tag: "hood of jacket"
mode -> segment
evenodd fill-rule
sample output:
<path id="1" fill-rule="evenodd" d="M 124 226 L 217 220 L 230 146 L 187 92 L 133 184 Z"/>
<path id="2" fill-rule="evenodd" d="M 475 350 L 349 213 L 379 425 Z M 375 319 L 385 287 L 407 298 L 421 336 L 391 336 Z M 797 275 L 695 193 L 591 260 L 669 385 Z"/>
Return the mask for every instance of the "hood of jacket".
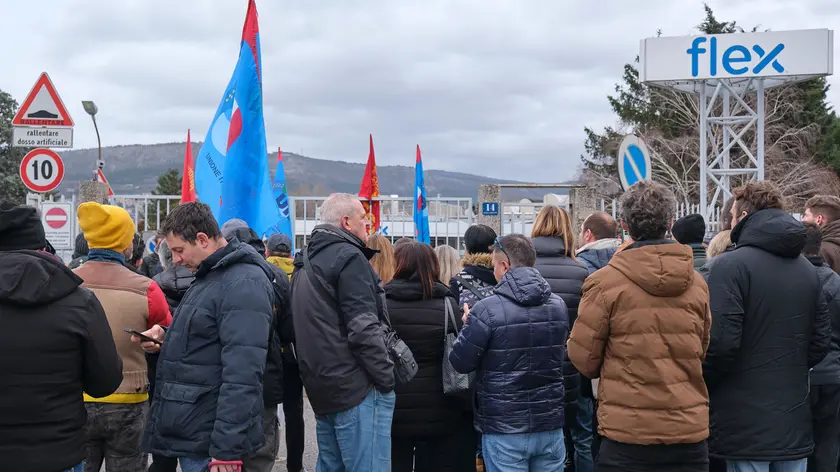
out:
<path id="1" fill-rule="evenodd" d="M 342 243 L 349 244 L 361 250 L 365 257 L 369 260 L 379 252 L 378 251 L 367 247 L 364 241 L 363 241 L 353 234 L 335 226 L 331 225 L 318 225 L 313 230 L 308 244 L 309 258 L 314 257 L 317 253 L 334 244 L 338 244 Z"/>
<path id="2" fill-rule="evenodd" d="M 683 294 L 691 285 L 695 277 L 693 255 L 692 250 L 689 246 L 678 244 L 671 240 L 656 240 L 650 241 L 635 242 L 613 256 L 608 265 L 615 268 L 646 292 L 657 297 L 673 297 Z"/>
<path id="3" fill-rule="evenodd" d="M 468 254 L 462 257 L 462 262 L 463 272 L 479 280 L 488 285 L 496 286 L 497 282 L 493 270 L 492 254 L 480 253 L 482 254 Z"/>
<path id="4" fill-rule="evenodd" d="M 291 276 L 293 272 L 294 268 L 294 259 L 287 257 L 271 256 L 267 258 L 267 262 L 268 262 L 283 271 L 286 275 Z"/>
<path id="5" fill-rule="evenodd" d="M 576 254 L 580 254 L 587 251 L 604 250 L 610 250 L 614 253 L 617 248 L 621 245 L 621 240 L 617 238 L 605 238 L 587 244 L 579 248 L 576 252 Z"/>
<path id="6" fill-rule="evenodd" d="M 764 209 L 748 215 L 733 228 L 730 234 L 731 240 L 738 247 L 750 246 L 758 248 L 775 255 L 786 258 L 798 258 L 805 244 L 805 230 L 803 224 L 782 209 Z"/>
<path id="7" fill-rule="evenodd" d="M 499 295 L 512 300 L 519 305 L 524 306 L 536 306 L 544 304 L 550 297 L 552 293 L 548 283 L 534 267 L 513 267 L 505 273 L 494 292 Z"/>
<path id="8" fill-rule="evenodd" d="M 835 244 L 840 245 L 840 220 L 836 220 L 822 226 L 822 241 L 826 242 L 830 242 Z"/>
<path id="9" fill-rule="evenodd" d="M 39 306 L 51 303 L 64 298 L 74 292 L 84 281 L 61 263 L 48 254 L 38 251 L 22 250 L 19 251 L 0 252 L 0 302 L 23 306 Z"/>
<path id="10" fill-rule="evenodd" d="M 409 279 L 393 279 L 383 286 L 387 298 L 403 301 L 417 301 L 423 299 L 423 293 L 420 281 L 416 276 Z M 432 299 L 443 298 L 451 293 L 448 287 L 439 282 L 435 282 L 432 292 Z"/>
<path id="11" fill-rule="evenodd" d="M 265 254 L 265 244 L 253 229 L 246 227 L 238 227 L 230 232 L 230 236 L 226 238 L 229 243 L 234 237 L 240 242 L 251 246 L 258 254 Z"/>
<path id="12" fill-rule="evenodd" d="M 262 255 L 258 254 L 256 250 L 249 245 L 241 243 L 234 237 L 226 246 L 218 250 L 202 262 L 199 266 L 195 274 L 195 278 L 202 278 L 213 272 L 223 270 L 237 264 L 252 264 L 261 268 L 269 280 L 274 280 L 275 275 L 274 271 Z"/>
<path id="13" fill-rule="evenodd" d="M 572 255 L 572 251 L 566 249 L 563 239 L 560 237 L 535 237 L 530 239 L 538 257 L 569 257 Z"/>
<path id="14" fill-rule="evenodd" d="M 165 293 L 170 294 L 177 294 L 178 298 L 182 298 L 196 277 L 189 269 L 181 265 L 174 264 L 153 278 Z"/>

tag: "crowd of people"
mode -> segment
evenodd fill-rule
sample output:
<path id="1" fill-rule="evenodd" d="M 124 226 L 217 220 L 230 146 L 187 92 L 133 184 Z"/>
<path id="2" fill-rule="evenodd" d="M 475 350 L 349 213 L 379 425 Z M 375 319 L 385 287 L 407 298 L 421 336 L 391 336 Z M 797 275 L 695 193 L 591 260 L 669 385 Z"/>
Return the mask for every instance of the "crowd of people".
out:
<path id="1" fill-rule="evenodd" d="M 145 257 L 130 214 L 118 207 L 85 202 L 77 209 L 80 235 L 69 266 L 51 254 L 37 209 L 0 201 L 0 327 L 8 335 L 0 347 L 0 460 L 8 469 L 35 472 L 169 472 L 270 472 L 275 467 L 280 441 L 285 440 L 288 472 L 304 471 L 304 393 L 315 414 L 319 472 L 716 471 L 740 472 L 837 471 L 840 435 L 840 197 L 812 197 L 800 221 L 787 212 L 780 190 L 770 182 L 752 182 L 732 191 L 718 232 L 706 245 L 707 224 L 699 214 L 676 219 L 674 193 L 658 183 L 639 182 L 620 196 L 618 221 L 603 211 L 591 213 L 577 229 L 565 209 L 548 205 L 538 213 L 530 235 L 499 235 L 489 226 L 473 225 L 464 233 L 464 255 L 454 248 L 368 234 L 369 220 L 357 196 L 336 193 L 327 198 L 305 248 L 294 254 L 291 239 L 279 234 L 263 239 L 240 219 L 218 224 L 207 205 L 187 202 L 172 210 L 161 226 L 153 252 Z M 286 435 L 281 439 L 278 409 L 282 404 Z"/>

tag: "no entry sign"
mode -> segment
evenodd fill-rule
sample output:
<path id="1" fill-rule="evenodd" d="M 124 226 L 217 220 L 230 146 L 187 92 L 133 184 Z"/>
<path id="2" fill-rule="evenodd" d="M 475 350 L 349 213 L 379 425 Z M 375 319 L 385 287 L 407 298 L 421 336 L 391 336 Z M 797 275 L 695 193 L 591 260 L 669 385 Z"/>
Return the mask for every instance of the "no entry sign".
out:
<path id="1" fill-rule="evenodd" d="M 74 245 L 74 223 L 73 204 L 70 202 L 45 202 L 41 203 L 41 216 L 47 240 L 51 243 L 56 250 L 72 250 Z"/>
<path id="2" fill-rule="evenodd" d="M 50 149 L 36 149 L 31 151 L 22 159 L 20 167 L 20 175 L 21 179 L 27 188 L 34 192 L 41 193 L 49 192 L 56 189 L 60 184 L 63 179 L 65 171 L 63 162 L 60 156 Z"/>

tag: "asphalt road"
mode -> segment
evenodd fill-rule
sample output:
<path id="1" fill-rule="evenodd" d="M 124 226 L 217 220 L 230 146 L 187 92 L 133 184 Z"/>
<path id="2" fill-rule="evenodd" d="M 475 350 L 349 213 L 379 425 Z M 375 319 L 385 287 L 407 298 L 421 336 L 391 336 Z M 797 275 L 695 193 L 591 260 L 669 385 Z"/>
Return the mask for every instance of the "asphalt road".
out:
<path id="1" fill-rule="evenodd" d="M 317 454 L 317 441 L 315 431 L 315 418 L 308 401 L 304 396 L 305 421 L 306 431 L 306 443 L 304 455 L 304 467 L 306 472 L 315 472 L 316 468 Z M 278 454 L 278 460 L 274 470 L 276 472 L 287 472 L 286 464 L 285 429 L 282 414 L 280 419 L 281 433 L 280 450 Z M 279 410 L 282 412 L 282 406 Z"/>

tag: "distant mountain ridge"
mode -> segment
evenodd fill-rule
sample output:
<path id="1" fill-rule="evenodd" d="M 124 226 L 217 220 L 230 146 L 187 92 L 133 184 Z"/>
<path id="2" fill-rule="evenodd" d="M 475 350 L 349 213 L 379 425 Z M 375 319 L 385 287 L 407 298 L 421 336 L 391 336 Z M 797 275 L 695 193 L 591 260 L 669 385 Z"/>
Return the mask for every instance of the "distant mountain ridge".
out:
<path id="1" fill-rule="evenodd" d="M 185 142 L 144 145 L 127 145 L 102 147 L 102 158 L 105 163 L 104 172 L 116 194 L 146 194 L 155 189 L 159 175 L 172 168 L 182 171 Z M 364 164 L 313 158 L 284 151 L 283 158 L 289 195 L 322 196 L 335 192 L 357 193 L 364 170 Z M 425 174 L 427 197 L 469 197 L 476 201 L 478 184 L 519 182 L 491 178 L 466 173 L 426 169 Z M 67 174 L 58 190 L 62 193 L 77 193 L 80 181 L 92 178 L 93 167 L 97 158 L 97 149 L 82 149 L 61 152 Z M 381 195 L 414 196 L 414 167 L 377 165 Z M 515 190 L 516 197 L 542 198 L 545 191 Z M 269 154 L 270 169 L 273 176 L 277 160 L 277 152 Z M 197 156 L 202 143 L 192 143 L 193 155 Z"/>

